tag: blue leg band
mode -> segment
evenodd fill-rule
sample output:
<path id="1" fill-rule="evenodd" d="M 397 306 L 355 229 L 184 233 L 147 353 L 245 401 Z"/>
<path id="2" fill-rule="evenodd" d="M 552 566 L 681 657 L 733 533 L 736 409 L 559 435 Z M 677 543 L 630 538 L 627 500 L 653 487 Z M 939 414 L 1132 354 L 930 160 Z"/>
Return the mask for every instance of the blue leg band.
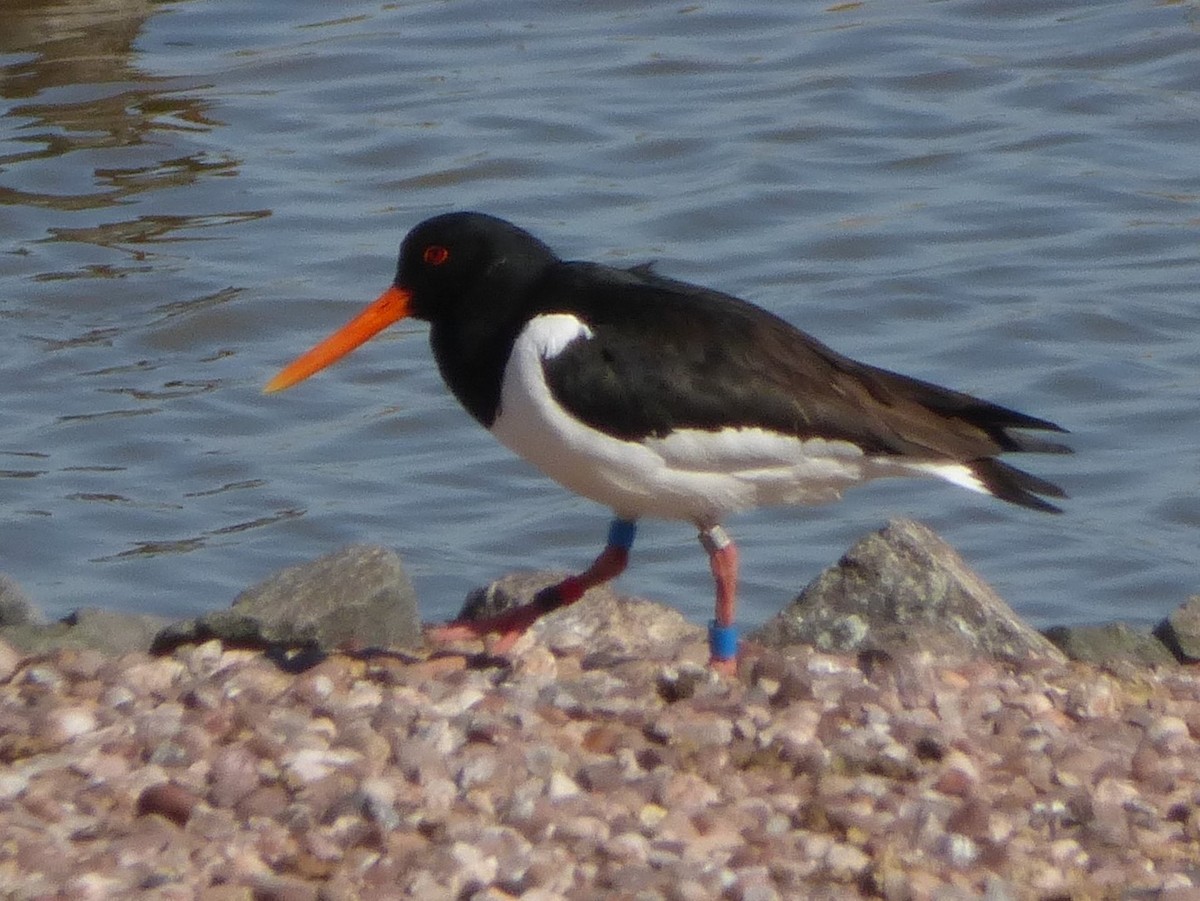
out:
<path id="1" fill-rule="evenodd" d="M 713 659 L 728 660 L 737 658 L 738 642 L 738 627 L 734 624 L 723 626 L 719 625 L 715 620 L 711 620 L 709 626 L 709 635 L 710 653 Z"/>
<path id="2" fill-rule="evenodd" d="M 606 545 L 628 551 L 632 548 L 636 535 L 637 525 L 635 521 L 618 519 L 614 519 L 610 526 Z"/>

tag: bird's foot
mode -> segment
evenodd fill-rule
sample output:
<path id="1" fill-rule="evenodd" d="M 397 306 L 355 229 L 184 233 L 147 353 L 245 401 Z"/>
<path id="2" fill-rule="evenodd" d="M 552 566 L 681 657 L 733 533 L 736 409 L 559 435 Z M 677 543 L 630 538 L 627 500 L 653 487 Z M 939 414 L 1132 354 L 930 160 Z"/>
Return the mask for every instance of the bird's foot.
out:
<path id="1" fill-rule="evenodd" d="M 430 641 L 440 643 L 468 640 L 487 640 L 491 635 L 496 637 L 489 642 L 489 650 L 496 654 L 505 654 L 512 648 L 520 637 L 542 616 L 564 605 L 564 596 L 570 597 L 576 587 L 572 578 L 541 590 L 531 602 L 505 611 L 496 615 L 472 620 L 457 620 L 443 625 L 430 628 L 426 634 Z"/>
<path id="2" fill-rule="evenodd" d="M 458 620 L 427 630 L 426 634 L 429 640 L 436 643 L 486 638 L 493 634 L 498 636 L 490 645 L 489 650 L 496 654 L 505 654 L 541 616 L 577 602 L 588 589 L 612 580 L 625 569 L 636 529 L 632 521 L 617 519 L 610 526 L 609 539 L 604 549 L 585 572 L 565 579 L 538 592 L 531 602 L 490 617 L 471 620 Z"/>
<path id="3" fill-rule="evenodd" d="M 737 676 L 738 666 L 737 658 L 720 658 L 712 657 L 709 661 L 709 668 L 720 675 L 730 678 L 734 678 Z"/>
<path id="4" fill-rule="evenodd" d="M 731 623 L 722 626 L 715 618 L 709 625 L 710 668 L 723 675 L 733 677 L 737 676 L 739 643 L 737 626 Z"/>

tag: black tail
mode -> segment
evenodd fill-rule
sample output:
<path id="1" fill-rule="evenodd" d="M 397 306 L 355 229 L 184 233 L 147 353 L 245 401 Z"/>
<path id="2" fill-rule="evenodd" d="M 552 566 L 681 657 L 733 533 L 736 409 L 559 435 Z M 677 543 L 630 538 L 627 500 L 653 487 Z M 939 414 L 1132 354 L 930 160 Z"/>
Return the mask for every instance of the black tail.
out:
<path id="1" fill-rule="evenodd" d="M 983 432 L 995 443 L 999 452 L 1073 453 L 1072 448 L 1059 442 L 1026 434 L 1013 434 L 1009 430 L 1066 433 L 1066 429 L 1056 423 L 929 382 L 909 377 L 890 371 L 855 363 L 859 370 L 868 373 L 872 380 L 884 386 L 885 392 L 880 399 L 890 404 L 887 392 L 903 397 L 942 417 L 966 423 Z"/>

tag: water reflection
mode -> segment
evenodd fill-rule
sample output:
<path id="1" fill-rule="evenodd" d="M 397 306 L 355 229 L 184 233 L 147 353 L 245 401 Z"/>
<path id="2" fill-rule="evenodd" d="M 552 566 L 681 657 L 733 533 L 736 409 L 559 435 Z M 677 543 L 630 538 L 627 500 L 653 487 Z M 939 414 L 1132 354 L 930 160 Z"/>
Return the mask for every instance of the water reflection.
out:
<path id="1" fill-rule="evenodd" d="M 154 215 L 140 216 L 135 219 L 102 224 L 85 228 L 50 228 L 50 232 L 54 239 L 89 243 L 107 247 L 129 244 L 159 243 L 171 240 L 186 240 L 183 236 L 176 234 L 185 230 L 227 225 L 264 218 L 270 215 L 270 210 L 263 209 L 216 215 Z M 56 275 L 43 277 L 60 277 Z"/>
<path id="2" fill-rule="evenodd" d="M 128 60 L 143 22 L 159 4 L 144 0 L 26 0 L 6 0 L 4 12 L 5 28 L 0 37 L 0 51 L 17 54 L 35 54 L 34 58 L 5 66 L 0 79 L 0 94 L 8 98 L 33 97 L 49 87 L 121 81 L 129 77 L 133 70 Z"/>
<path id="3" fill-rule="evenodd" d="M 19 324 L 0 369 L 7 397 L 1 471 L 7 515 L 0 522 L 0 569 L 19 560 L 44 572 L 73 571 L 83 559 L 102 563 L 193 552 L 227 536 L 299 515 L 284 504 L 271 509 L 235 497 L 260 484 L 224 464 L 218 416 L 207 403 L 223 383 L 210 366 L 228 356 L 226 316 L 244 288 L 213 282 L 197 269 L 194 246 L 271 215 L 269 209 L 244 209 L 236 190 L 212 190 L 241 176 L 242 161 L 211 136 L 226 125 L 213 115 L 213 87 L 200 77 L 167 77 L 155 71 L 153 51 L 141 45 L 152 17 L 185 5 L 151 0 L 5 0 L 0 13 L 0 204 L 8 218 L 8 245 L 0 256 L 4 293 L 20 300 L 0 316 Z M 187 521 L 188 508 L 212 496 L 214 525 L 202 529 Z M 197 444 L 181 470 L 173 470 L 180 440 Z M 174 417 L 181 408 L 200 433 L 218 438 L 195 437 Z"/>
<path id="4" fill-rule="evenodd" d="M 209 104 L 195 93 L 195 86 L 142 71 L 137 64 L 136 40 L 145 22 L 162 4 L 139 0 L 59 0 L 55 2 L 7 0 L 4 10 L 4 28 L 0 35 L 0 53 L 12 58 L 0 66 L 0 97 L 7 101 L 3 113 L 6 148 L 0 156 L 0 205 L 46 207 L 64 211 L 77 211 L 112 206 L 145 191 L 188 184 L 206 175 L 234 175 L 238 160 L 201 152 L 121 166 L 94 165 L 86 181 L 78 171 L 67 177 L 48 164 L 71 153 L 141 147 L 157 139 L 160 151 L 171 152 L 171 144 L 160 139 L 163 132 L 205 132 L 222 124 L 209 116 Z M 57 239 L 89 241 L 87 234 L 57 233 Z"/>

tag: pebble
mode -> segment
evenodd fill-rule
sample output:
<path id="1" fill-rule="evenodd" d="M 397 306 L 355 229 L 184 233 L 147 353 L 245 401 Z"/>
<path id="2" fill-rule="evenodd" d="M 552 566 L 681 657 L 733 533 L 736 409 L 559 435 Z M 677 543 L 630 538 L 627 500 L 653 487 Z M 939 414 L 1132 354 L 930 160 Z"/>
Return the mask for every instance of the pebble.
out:
<path id="1" fill-rule="evenodd" d="M 210 786 L 208 797 L 211 803 L 220 807 L 230 807 L 235 805 L 258 788 L 260 783 L 258 765 L 258 758 L 242 745 L 225 746 L 214 755 L 209 773 Z"/>
<path id="2" fill-rule="evenodd" d="M 557 801 L 578 796 L 581 792 L 579 785 L 568 776 L 560 772 L 556 772 L 551 775 L 547 787 L 547 796 L 553 801 Z"/>
<path id="3" fill-rule="evenodd" d="M 5 641 L 0 640 L 0 682 L 8 682 L 16 672 L 23 658 L 21 653 Z"/>
<path id="4" fill-rule="evenodd" d="M 868 855 L 860 849 L 848 844 L 838 842 L 831 845 L 824 857 L 824 862 L 834 880 L 844 882 L 857 878 L 866 868 L 871 863 Z"/>
<path id="5" fill-rule="evenodd" d="M 1190 732 L 1188 725 L 1183 719 L 1175 716 L 1162 716 L 1153 721 L 1147 731 L 1147 738 L 1161 754 L 1178 754 L 1191 739 Z"/>
<path id="6" fill-rule="evenodd" d="M 138 797 L 136 807 L 139 815 L 157 814 L 178 825 L 182 826 L 187 822 L 200 799 L 194 793 L 179 785 L 172 783 L 159 783 L 145 789 Z"/>
<path id="7" fill-rule="evenodd" d="M 52 743 L 64 743 L 95 730 L 97 723 L 95 712 L 85 707 L 75 706 L 65 706 L 53 709 L 47 715 L 42 727 L 44 736 Z"/>
<path id="8" fill-rule="evenodd" d="M 1076 664 L 1010 668 L 982 660 L 948 670 L 926 656 L 894 660 L 865 676 L 862 660 L 830 654 L 759 652 L 741 668 L 746 681 L 718 679 L 694 664 L 691 640 L 633 655 L 533 645 L 511 665 L 457 655 L 391 659 L 386 666 L 333 655 L 306 673 L 290 675 L 252 651 L 228 651 L 212 642 L 157 659 L 128 654 L 117 663 L 74 652 L 14 664 L 0 692 L 0 791 L 11 870 L 0 865 L 0 897 L 107 896 L 246 898 L 462 897 L 493 901 L 590 896 L 588 892 L 653 899 L 837 897 L 872 885 L 885 897 L 1109 896 L 1127 887 L 1164 897 L 1188 897 L 1200 852 L 1200 674 L 1187 670 L 1142 672 L 1135 683 Z"/>

